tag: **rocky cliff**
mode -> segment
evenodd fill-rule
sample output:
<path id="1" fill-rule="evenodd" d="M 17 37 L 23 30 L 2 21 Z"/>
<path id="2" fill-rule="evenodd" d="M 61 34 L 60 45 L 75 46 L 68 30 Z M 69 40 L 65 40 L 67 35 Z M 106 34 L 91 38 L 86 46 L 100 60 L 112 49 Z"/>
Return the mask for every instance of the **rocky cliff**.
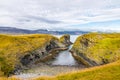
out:
<path id="1" fill-rule="evenodd" d="M 7 75 L 15 73 L 17 73 L 21 70 L 33 65 L 35 65 L 36 62 L 43 61 L 50 59 L 54 54 L 54 53 L 58 53 L 57 52 L 68 48 L 63 44 L 59 42 L 59 39 L 51 35 L 45 34 L 34 34 L 32 35 L 17 35 L 19 36 L 11 35 L 0 35 L 0 74 L 3 73 L 1 74 Z"/>
<path id="2" fill-rule="evenodd" d="M 120 59 L 120 34 L 118 33 L 107 34 L 101 33 L 88 33 L 90 34 L 85 34 L 77 38 L 77 39 L 73 45 L 72 49 L 71 50 L 72 54 L 77 60 L 81 62 L 87 66 L 94 66 L 108 63 L 113 62 L 119 59 Z"/>
<path id="3" fill-rule="evenodd" d="M 65 45 L 67 47 L 71 45 L 72 43 L 70 40 L 70 35 L 68 34 L 63 35 L 62 37 L 60 37 L 59 41 Z"/>

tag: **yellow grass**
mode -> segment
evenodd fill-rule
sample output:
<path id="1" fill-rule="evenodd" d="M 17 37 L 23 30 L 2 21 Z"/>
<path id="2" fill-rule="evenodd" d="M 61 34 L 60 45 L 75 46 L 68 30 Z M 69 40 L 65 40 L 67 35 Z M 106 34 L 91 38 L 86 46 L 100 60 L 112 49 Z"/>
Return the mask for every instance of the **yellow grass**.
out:
<path id="1" fill-rule="evenodd" d="M 74 50 L 72 51 L 76 51 L 76 52 L 79 56 L 79 53 L 81 53 L 87 57 L 88 58 L 95 61 L 99 64 L 102 64 L 104 60 L 104 64 L 105 63 L 113 62 L 120 59 L 120 33 L 112 33 L 108 34 L 98 33 L 90 33 L 88 34 L 83 35 L 79 37 L 78 37 L 74 44 L 72 49 Z"/>
<path id="2" fill-rule="evenodd" d="M 3 73 L 3 71 L 5 75 L 7 75 L 13 70 L 14 70 L 15 65 L 19 64 L 20 63 L 19 61 L 21 60 L 18 60 L 29 52 L 33 51 L 44 46 L 46 44 L 51 40 L 54 39 L 58 40 L 57 38 L 47 34 L 40 34 L 24 35 L 6 35 L 0 34 L 0 72 L 1 70 L 0 75 L 4 74 Z"/>
<path id="3" fill-rule="evenodd" d="M 120 61 L 118 61 L 108 64 L 100 66 L 89 68 L 86 69 L 81 71 L 73 72 L 65 74 L 60 75 L 53 77 L 42 77 L 34 79 L 35 80 L 119 80 L 120 78 Z"/>

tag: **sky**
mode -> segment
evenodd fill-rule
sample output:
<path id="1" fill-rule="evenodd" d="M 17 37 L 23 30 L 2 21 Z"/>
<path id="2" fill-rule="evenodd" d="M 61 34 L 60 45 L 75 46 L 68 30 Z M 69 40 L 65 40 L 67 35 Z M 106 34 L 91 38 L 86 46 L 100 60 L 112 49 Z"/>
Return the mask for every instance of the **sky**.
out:
<path id="1" fill-rule="evenodd" d="M 0 26 L 5 27 L 15 27 L 19 28 L 35 30 L 35 29 L 39 29 L 58 30 L 81 30 L 104 31 L 119 31 L 120 33 L 120 0 L 0 0 Z"/>

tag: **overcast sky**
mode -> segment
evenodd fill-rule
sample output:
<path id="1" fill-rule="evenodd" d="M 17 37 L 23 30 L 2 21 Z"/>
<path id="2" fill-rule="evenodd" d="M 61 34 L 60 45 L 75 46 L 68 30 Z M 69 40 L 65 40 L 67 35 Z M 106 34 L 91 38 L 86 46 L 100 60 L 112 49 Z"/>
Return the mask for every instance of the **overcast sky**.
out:
<path id="1" fill-rule="evenodd" d="M 113 30 L 120 31 L 120 0 L 0 0 L 0 26 L 7 26 L 20 28 L 31 29 L 40 29 L 57 30 Z"/>

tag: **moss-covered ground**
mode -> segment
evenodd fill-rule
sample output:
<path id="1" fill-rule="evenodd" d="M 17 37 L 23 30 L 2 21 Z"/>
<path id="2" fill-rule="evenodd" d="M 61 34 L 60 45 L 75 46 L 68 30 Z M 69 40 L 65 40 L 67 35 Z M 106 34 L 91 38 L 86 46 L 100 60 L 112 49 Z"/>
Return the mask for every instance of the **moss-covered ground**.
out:
<path id="1" fill-rule="evenodd" d="M 27 53 L 37 49 L 43 46 L 52 39 L 56 39 L 57 41 L 57 38 L 47 34 L 39 34 L 23 35 L 6 35 L 0 34 L 0 76 L 5 75 L 7 75 L 14 70 L 15 66 L 19 64 L 20 62 L 20 58 L 27 54 Z"/>
<path id="2" fill-rule="evenodd" d="M 77 39 L 73 46 L 72 51 L 73 49 L 76 53 L 77 54 L 79 55 L 80 53 L 92 60 L 96 61 L 99 64 L 108 63 L 113 62 L 120 59 L 120 33 L 110 33 L 106 34 L 102 33 L 88 33 L 90 34 L 85 34 L 77 38 Z"/>

